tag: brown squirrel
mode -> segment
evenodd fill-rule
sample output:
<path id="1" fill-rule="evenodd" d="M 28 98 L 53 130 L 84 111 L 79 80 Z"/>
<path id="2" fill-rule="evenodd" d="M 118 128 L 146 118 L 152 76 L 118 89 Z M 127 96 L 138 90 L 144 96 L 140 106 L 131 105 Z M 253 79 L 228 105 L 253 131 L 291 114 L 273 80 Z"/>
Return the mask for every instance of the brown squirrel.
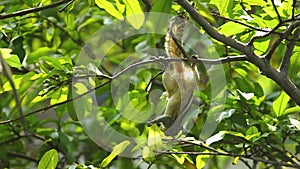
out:
<path id="1" fill-rule="evenodd" d="M 165 134 L 170 135 L 176 135 L 180 130 L 182 126 L 181 122 L 189 108 L 193 99 L 193 92 L 196 86 L 199 79 L 199 74 L 195 65 L 188 65 L 183 62 L 177 61 L 179 62 L 173 62 L 166 67 L 165 71 L 162 76 L 163 85 L 167 92 L 168 96 L 168 102 L 165 109 L 164 114 L 148 122 L 148 126 L 151 126 L 153 124 L 161 124 L 162 129 L 165 130 Z M 183 50 L 182 46 L 183 42 L 182 38 L 185 27 L 188 21 L 186 14 L 179 14 L 179 15 L 172 17 L 169 22 L 169 29 L 166 35 L 165 40 L 165 47 L 166 53 L 169 58 L 183 58 L 187 57 Z M 177 46 L 181 44 L 181 49 Z"/>

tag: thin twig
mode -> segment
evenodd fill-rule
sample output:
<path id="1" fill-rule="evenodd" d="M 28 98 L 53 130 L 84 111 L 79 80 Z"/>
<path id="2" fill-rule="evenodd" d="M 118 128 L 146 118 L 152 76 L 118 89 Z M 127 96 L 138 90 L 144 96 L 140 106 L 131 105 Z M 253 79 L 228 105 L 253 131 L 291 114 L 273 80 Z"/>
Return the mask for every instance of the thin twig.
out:
<path id="1" fill-rule="evenodd" d="M 145 5 L 146 10 L 145 8 L 145 10 L 146 12 L 150 12 L 151 8 L 152 8 L 151 3 L 147 0 L 142 0 Z"/>
<path id="2" fill-rule="evenodd" d="M 215 17 L 221 18 L 225 20 L 240 24 L 241 25 L 242 25 L 249 28 L 253 30 L 264 32 L 270 32 L 267 30 L 263 29 L 252 26 L 247 24 L 240 21 L 225 17 L 213 12 L 212 11 L 212 15 L 217 16 Z"/>
<path id="3" fill-rule="evenodd" d="M 35 158 L 27 156 L 26 155 L 14 152 L 7 152 L 7 155 L 11 157 L 14 157 L 23 159 L 37 163 L 39 162 L 39 160 Z"/>
<path id="4" fill-rule="evenodd" d="M 249 159 L 255 161 L 261 162 L 266 164 L 270 164 L 274 166 L 282 166 L 289 167 L 300 168 L 300 166 L 296 164 L 282 163 L 274 161 L 262 159 L 257 157 L 240 154 L 236 154 L 224 152 L 219 151 L 215 152 L 203 152 L 185 151 L 181 151 L 176 152 L 168 151 L 163 151 L 155 150 L 156 153 L 165 154 L 180 154 L 197 155 L 207 155 L 220 156 L 237 157 L 243 158 L 245 159 Z"/>
<path id="5" fill-rule="evenodd" d="M 292 32 L 293 30 L 299 26 L 300 26 L 300 21 L 295 22 L 294 24 L 290 25 L 288 29 L 284 32 L 282 36 L 280 36 L 280 38 L 275 41 L 274 44 L 273 44 L 265 55 L 265 58 L 268 60 L 270 60 L 274 52 L 278 46 L 282 41 L 282 40 L 287 38 Z"/>
<path id="6" fill-rule="evenodd" d="M 24 115 L 24 117 L 28 117 L 29 116 L 40 112 L 44 112 L 52 108 L 68 103 L 80 98 L 90 93 L 107 84 L 112 80 L 110 78 L 109 80 L 99 85 L 94 88 L 90 89 L 84 93 L 81 94 L 70 99 L 60 102 L 56 104 L 51 105 L 37 110 L 31 112 Z M 20 120 L 21 119 L 23 119 L 19 117 L 17 118 L 4 121 L 2 121 L 1 120 L 0 125 L 2 124 L 5 124 Z"/>
<path id="7" fill-rule="evenodd" d="M 18 16 L 22 16 L 30 13 L 33 13 L 48 9 L 56 7 L 65 3 L 69 2 L 71 0 L 61 0 L 56 2 L 55 2 L 51 4 L 44 6 L 32 8 L 22 10 L 8 14 L 0 14 L 0 19 L 4 19 Z"/>
<path id="8" fill-rule="evenodd" d="M 280 67 L 280 71 L 286 74 L 287 76 L 288 72 L 288 68 L 290 63 L 290 59 L 293 53 L 293 50 L 296 44 L 296 40 L 293 40 L 288 44 L 287 49 L 283 58 L 283 60 Z M 292 39 L 299 39 L 300 32 L 300 28 L 299 28 L 294 32 L 294 36 L 293 34 Z"/>
<path id="9" fill-rule="evenodd" d="M 59 103 L 48 106 L 28 113 L 24 115 L 24 117 L 28 117 L 29 116 L 40 112 L 44 112 L 52 108 L 71 102 L 84 96 L 96 90 L 112 81 L 128 71 L 136 67 L 147 64 L 151 63 L 164 62 L 185 62 L 187 61 L 195 63 L 214 64 L 221 64 L 236 61 L 245 61 L 248 59 L 244 56 L 230 56 L 230 57 L 215 59 L 205 59 L 201 58 L 193 59 L 195 58 L 185 59 L 179 59 L 163 58 L 161 57 L 134 63 L 113 76 L 103 75 L 98 75 L 100 76 L 94 75 L 90 75 L 75 77 L 73 77 L 73 80 L 82 79 L 90 77 L 95 77 L 104 79 L 108 79 L 107 81 L 99 85 L 94 88 L 90 89 L 84 93 L 72 98 Z M 20 117 L 17 118 L 3 121 L 0 121 L 0 125 L 9 123 L 23 119 Z"/>
<path id="10" fill-rule="evenodd" d="M 14 98 L 16 102 L 17 109 L 19 113 L 21 121 L 22 121 L 23 129 L 27 135 L 28 131 L 28 130 L 26 121 L 24 117 L 24 113 L 23 112 L 21 103 L 18 92 L 17 91 L 15 84 L 12 78 L 12 73 L 9 66 L 8 66 L 3 57 L 1 51 L 0 54 L 0 64 L 2 67 L 2 68 L 4 75 L 5 76 L 9 83 L 12 88 Z"/>
<path id="11" fill-rule="evenodd" d="M 300 104 L 300 91 L 297 87 L 291 80 L 290 78 L 272 67 L 266 60 L 254 53 L 253 46 L 250 44 L 246 44 L 231 38 L 227 37 L 219 32 L 205 20 L 205 18 L 201 15 L 199 13 L 190 3 L 188 0 L 177 0 L 177 3 L 186 10 L 195 21 L 197 23 L 205 30 L 207 34 L 211 36 L 212 38 L 230 46 L 234 48 L 240 52 L 246 55 L 250 62 L 257 66 L 265 76 L 271 79 L 279 85 L 299 106 Z M 296 22 L 290 26 L 296 26 L 300 25 L 300 22 Z M 270 56 L 271 52 L 269 52 Z"/>
<path id="12" fill-rule="evenodd" d="M 296 0 L 293 0 L 292 11 L 292 19 L 296 18 L 295 17 L 295 12 L 296 4 Z"/>
<path id="13" fill-rule="evenodd" d="M 275 4 L 274 0 L 271 0 L 273 7 L 277 15 L 279 22 L 280 24 L 282 21 L 282 20 L 277 8 Z"/>
<path id="14" fill-rule="evenodd" d="M 151 78 L 147 85 L 145 89 L 147 93 L 147 91 L 150 91 L 148 89 L 151 83 L 151 81 L 152 83 L 154 79 L 155 79 L 165 71 L 162 71 L 164 70 L 160 71 Z"/>
<path id="15" fill-rule="evenodd" d="M 75 43 L 79 46 L 81 47 L 84 46 L 84 42 L 83 41 L 79 39 L 80 40 L 75 39 L 66 29 L 58 25 L 58 24 L 51 20 L 46 17 L 42 16 L 39 16 L 43 19 L 44 19 L 53 25 L 53 26 L 57 28 L 66 34 L 67 34 L 68 37 Z"/>
<path id="16" fill-rule="evenodd" d="M 60 9 L 59 10 L 60 13 L 64 11 L 68 6 L 72 4 L 75 0 L 71 0 Z"/>
<path id="17" fill-rule="evenodd" d="M 222 34 L 217 31 L 213 26 L 208 23 L 202 15 L 200 15 L 198 11 L 186 0 L 177 0 L 177 3 L 184 8 L 197 23 L 202 26 L 202 27 L 207 33 L 209 35 L 215 39 L 228 45 L 240 51 L 248 56 L 251 56 L 252 54 L 251 48 L 245 44 L 235 39 L 229 38 Z"/>
<path id="18" fill-rule="evenodd" d="M 261 39 L 267 37 L 272 34 L 277 34 L 281 36 L 285 33 L 277 32 L 275 31 L 277 30 L 284 24 L 289 22 L 293 22 L 299 20 L 300 20 L 300 18 L 295 18 L 293 19 L 288 19 L 283 21 L 279 23 L 267 33 L 262 35 L 252 37 L 248 44 L 248 46 L 252 46 L 256 39 Z"/>

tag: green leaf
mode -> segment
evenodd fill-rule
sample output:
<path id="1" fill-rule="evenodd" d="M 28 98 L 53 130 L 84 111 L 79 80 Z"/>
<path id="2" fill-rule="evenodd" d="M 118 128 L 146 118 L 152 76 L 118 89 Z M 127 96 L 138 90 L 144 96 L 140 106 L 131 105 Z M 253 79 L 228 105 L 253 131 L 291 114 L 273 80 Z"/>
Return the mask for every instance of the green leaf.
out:
<path id="1" fill-rule="evenodd" d="M 148 163 L 153 163 L 151 162 L 155 161 L 156 157 L 155 159 L 155 154 L 152 149 L 154 147 L 145 146 L 143 149 L 142 156 L 144 161 L 146 161 Z"/>
<path id="2" fill-rule="evenodd" d="M 232 135 L 238 137 L 245 138 L 244 134 L 238 132 L 232 131 L 220 131 L 220 133 L 222 133 Z"/>
<path id="3" fill-rule="evenodd" d="M 106 0 L 95 0 L 96 5 L 101 8 L 103 9 L 111 15 L 120 20 L 123 20 L 124 18 L 122 14 L 122 11 L 117 10 L 112 3 Z"/>
<path id="4" fill-rule="evenodd" d="M 251 126 L 246 132 L 246 134 L 245 138 L 248 140 L 252 140 L 253 142 L 257 140 L 254 140 L 259 137 L 260 137 L 260 133 L 256 127 L 255 126 Z"/>
<path id="5" fill-rule="evenodd" d="M 67 103 L 67 108 L 70 118 L 75 121 L 78 121 L 78 119 L 75 108 L 74 107 L 74 103 L 75 102 L 71 101 Z M 69 100 L 73 99 L 73 88 L 72 84 L 69 84 L 68 91 L 67 100 Z"/>
<path id="6" fill-rule="evenodd" d="M 294 78 L 296 77 L 300 70 L 300 47 L 295 46 L 294 51 L 296 51 L 292 54 L 290 62 L 288 71 L 289 73 L 289 77 Z"/>
<path id="7" fill-rule="evenodd" d="M 210 4 L 212 4 L 216 5 L 219 11 L 222 16 L 228 17 L 232 14 L 233 4 L 234 1 L 232 0 L 210 0 Z"/>
<path id="8" fill-rule="evenodd" d="M 50 42 L 52 39 L 54 35 L 55 31 L 56 30 L 52 27 L 51 27 L 47 29 L 46 36 L 46 40 Z"/>
<path id="9" fill-rule="evenodd" d="M 241 91 L 245 93 L 252 93 L 253 91 L 253 90 L 250 84 L 249 85 L 249 81 L 248 81 L 244 78 L 234 77 L 233 79 L 236 84 L 237 88 Z"/>
<path id="10" fill-rule="evenodd" d="M 293 113 L 300 112 L 300 107 L 298 106 L 294 107 L 293 107 L 285 109 L 286 110 L 282 113 L 285 115 Z"/>
<path id="11" fill-rule="evenodd" d="M 207 9 L 208 8 L 204 6 L 202 1 L 200 0 L 195 0 L 197 6 L 196 6 L 199 12 L 203 17 L 207 19 L 212 23 L 216 24 L 216 20 L 215 19 L 211 14 L 211 12 Z"/>
<path id="12" fill-rule="evenodd" d="M 283 91 L 282 91 L 279 97 L 273 102 L 272 109 L 276 116 L 278 117 L 284 115 L 283 113 L 286 108 L 287 104 L 288 103 L 290 99 L 289 95 L 288 95 Z"/>
<path id="13" fill-rule="evenodd" d="M 138 1 L 139 0 L 123 0 L 126 6 L 126 20 L 136 29 L 138 29 L 143 25 L 145 18 L 144 14 Z"/>
<path id="14" fill-rule="evenodd" d="M 120 13 L 124 13 L 125 9 L 125 5 L 120 3 L 119 0 L 115 0 L 116 6 Z"/>
<path id="15" fill-rule="evenodd" d="M 19 59 L 17 55 L 11 54 L 9 54 L 13 51 L 10 49 L 1 48 L 0 51 L 4 59 L 9 66 L 13 67 L 18 68 L 22 67 L 22 64 L 21 64 Z"/>
<path id="16" fill-rule="evenodd" d="M 243 0 L 243 4 L 244 3 L 251 5 L 255 5 L 263 7 L 266 6 L 266 2 L 263 0 Z"/>
<path id="17" fill-rule="evenodd" d="M 237 35 L 238 34 L 243 32 L 248 28 L 240 24 L 234 22 L 228 21 L 230 22 L 227 22 L 220 27 L 220 32 L 227 36 Z"/>
<path id="18" fill-rule="evenodd" d="M 39 162 L 38 167 L 38 169 L 55 169 L 58 161 L 58 152 L 54 149 L 50 149 L 52 150 L 47 151 L 43 156 Z"/>
<path id="19" fill-rule="evenodd" d="M 26 61 L 27 61 L 28 64 L 35 63 L 39 58 L 44 56 L 48 56 L 52 55 L 55 51 L 54 49 L 47 47 L 42 47 L 40 48 L 39 48 L 36 50 L 30 53 Z"/>
<path id="20" fill-rule="evenodd" d="M 16 54 L 21 61 L 23 61 L 25 57 L 26 53 L 24 49 L 23 44 L 24 39 L 23 36 L 17 36 L 13 38 L 10 43 L 9 46 L 12 50 L 11 54 Z"/>
<path id="21" fill-rule="evenodd" d="M 50 102 L 51 106 L 52 105 L 59 103 L 60 103 L 67 100 L 68 94 L 68 89 L 67 87 L 63 87 L 61 88 L 60 88 L 51 95 L 52 96 Z"/>
<path id="22" fill-rule="evenodd" d="M 64 67 L 59 63 L 61 62 L 57 61 L 59 60 L 51 57 L 45 56 L 41 57 L 40 56 L 39 60 L 45 61 L 54 68 L 61 70 L 64 70 Z"/>
<path id="23" fill-rule="evenodd" d="M 152 12 L 168 13 L 169 12 L 171 8 L 172 2 L 171 0 L 158 0 L 157 2 L 156 0 L 151 9 L 151 13 Z"/>
<path id="24" fill-rule="evenodd" d="M 115 146 L 114 147 L 110 155 L 108 156 L 102 161 L 101 166 L 102 167 L 107 167 L 116 156 L 120 154 L 125 150 L 128 145 L 130 145 L 130 141 L 126 140 L 122 142 Z"/>

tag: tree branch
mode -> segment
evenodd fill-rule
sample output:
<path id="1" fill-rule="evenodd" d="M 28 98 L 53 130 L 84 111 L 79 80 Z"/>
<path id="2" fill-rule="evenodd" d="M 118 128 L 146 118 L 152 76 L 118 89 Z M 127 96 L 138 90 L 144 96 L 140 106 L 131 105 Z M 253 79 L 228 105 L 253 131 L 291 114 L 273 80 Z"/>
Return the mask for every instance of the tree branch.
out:
<path id="1" fill-rule="evenodd" d="M 272 56 L 272 55 L 278 46 L 282 41 L 282 40 L 287 38 L 292 32 L 293 30 L 299 26 L 300 26 L 300 21 L 296 22 L 289 26 L 289 28 L 281 35 L 279 39 L 278 38 L 270 48 L 267 53 L 266 53 L 264 57 L 268 60 L 270 60 Z"/>
<path id="2" fill-rule="evenodd" d="M 66 4 L 60 9 L 59 8 L 59 12 L 63 12 L 68 6 L 72 4 L 75 0 L 71 0 Z"/>
<path id="3" fill-rule="evenodd" d="M 253 55 L 250 46 L 248 46 L 245 44 L 234 39 L 226 37 L 226 36 L 220 33 L 212 26 L 206 21 L 204 17 L 200 15 L 196 9 L 186 0 L 177 0 L 177 3 L 183 7 L 191 16 L 198 24 L 202 26 L 205 31 L 212 37 L 217 40 L 234 48 L 245 54 L 249 57 L 252 57 Z"/>
<path id="4" fill-rule="evenodd" d="M 290 59 L 293 53 L 293 50 L 296 44 L 296 39 L 299 39 L 300 32 L 300 28 L 298 28 L 294 33 L 294 35 L 292 37 L 293 40 L 288 44 L 287 49 L 283 58 L 283 60 L 280 67 L 280 71 L 287 75 L 288 75 L 288 67 L 290 63 Z"/>
<path id="5" fill-rule="evenodd" d="M 13 157 L 15 157 L 23 159 L 37 163 L 39 162 L 38 159 L 32 157 L 26 156 L 26 155 L 14 152 L 8 152 L 7 155 Z"/>
<path id="6" fill-rule="evenodd" d="M 61 5 L 70 1 L 71 0 L 62 0 L 55 2 L 51 4 L 44 6 L 32 8 L 22 10 L 8 14 L 0 14 L 0 19 L 4 19 L 18 16 L 22 16 L 27 14 L 37 12 L 48 9 L 53 8 L 57 6 Z"/>
<path id="7" fill-rule="evenodd" d="M 261 162 L 266 164 L 270 164 L 274 166 L 283 166 L 287 167 L 300 168 L 300 166 L 296 164 L 282 163 L 275 161 L 267 160 L 260 158 L 257 157 L 240 154 L 236 154 L 219 151 L 215 152 L 201 152 L 187 151 L 177 152 L 165 151 L 155 150 L 156 153 L 165 154 L 180 154 L 197 155 L 206 155 L 221 156 L 238 157 L 245 159 L 249 159 L 255 161 Z"/>
<path id="8" fill-rule="evenodd" d="M 299 20 L 300 20 L 300 18 L 293 18 L 295 19 L 291 18 L 293 19 L 288 19 L 283 21 L 279 23 L 273 28 L 272 29 L 272 30 L 265 34 L 258 36 L 256 36 L 252 37 L 248 44 L 248 46 L 253 44 L 254 43 L 256 39 L 264 38 L 272 34 L 277 34 L 282 36 L 285 33 L 277 32 L 275 31 L 280 28 L 284 23 L 293 22 Z"/>
<path id="9" fill-rule="evenodd" d="M 262 162 L 266 164 L 269 164 L 277 166 L 284 166 L 291 167 L 300 168 L 300 165 L 293 161 L 292 160 L 293 164 L 285 163 L 281 163 L 274 161 L 267 160 L 260 158 L 252 156 L 254 155 L 240 154 L 234 154 L 230 152 L 224 151 L 226 150 L 221 151 L 209 146 L 205 144 L 201 141 L 197 140 L 191 140 L 193 141 L 178 139 L 165 139 L 168 141 L 174 141 L 180 143 L 186 143 L 192 145 L 198 146 L 205 149 L 211 151 L 209 152 L 180 152 L 162 151 L 156 151 L 156 152 L 164 154 L 182 154 L 201 155 L 218 155 L 222 156 L 239 157 L 244 159 L 248 159 L 259 162 Z"/>
<path id="10" fill-rule="evenodd" d="M 219 64 L 231 62 L 236 61 L 245 61 L 248 59 L 244 56 L 229 56 L 225 58 L 213 59 L 206 59 L 200 58 L 194 59 L 196 58 L 184 59 L 174 59 L 159 57 L 153 59 L 137 62 L 127 67 L 113 76 L 103 75 L 90 75 L 73 77 L 73 80 L 89 78 L 90 77 L 95 77 L 103 79 L 108 79 L 107 81 L 99 85 L 94 88 L 90 89 L 84 93 L 72 98 L 59 103 L 48 106 L 28 113 L 23 115 L 24 118 L 29 116 L 40 112 L 44 112 L 52 108 L 71 102 L 84 96 L 92 92 L 109 83 L 123 74 L 132 69 L 139 66 L 151 63 L 159 62 L 163 63 L 170 62 L 186 62 L 186 61 L 194 63 L 215 64 Z M 17 118 L 11 119 L 10 120 L 0 121 L 0 125 L 9 123 L 23 119 L 20 117 Z"/>
<path id="11" fill-rule="evenodd" d="M 271 0 L 273 7 L 277 15 L 279 22 L 280 24 L 282 21 L 282 20 L 277 8 L 275 4 L 274 0 Z"/>
<path id="12" fill-rule="evenodd" d="M 212 11 L 212 15 L 217 16 L 215 17 L 221 18 L 225 20 L 240 24 L 241 25 L 242 25 L 249 28 L 253 30 L 264 32 L 268 32 L 266 33 L 270 32 L 270 31 L 263 29 L 258 28 L 247 24 L 240 21 L 225 17 L 213 12 Z"/>
<path id="13" fill-rule="evenodd" d="M 190 3 L 186 0 L 177 0 L 177 3 L 183 7 L 199 25 L 201 25 L 208 35 L 209 35 L 213 38 L 223 43 L 232 47 L 246 55 L 249 61 L 255 65 L 261 70 L 263 74 L 277 83 L 299 106 L 300 104 L 300 92 L 295 85 L 289 78 L 289 77 L 280 72 L 272 67 L 267 60 L 258 56 L 254 53 L 253 48 L 251 44 L 246 45 L 240 42 L 225 36 L 220 33 L 206 21 Z M 295 28 L 300 25 L 299 21 L 291 25 L 287 31 L 291 31 L 289 33 Z M 270 55 L 272 51 L 270 52 L 269 50 L 268 54 Z M 288 32 L 285 32 L 287 37 Z M 277 43 L 280 44 L 279 40 Z"/>
<path id="14" fill-rule="evenodd" d="M 24 132 L 27 134 L 28 132 L 28 127 L 26 121 L 24 117 L 24 115 L 21 103 L 19 96 L 19 95 L 15 86 L 14 80 L 12 78 L 12 73 L 9 66 L 8 65 L 2 55 L 1 50 L 0 53 L 0 64 L 2 67 L 3 73 L 12 88 L 14 98 L 16 102 L 16 106 L 19 114 L 20 115 L 19 117 L 21 120 L 23 127 Z"/>

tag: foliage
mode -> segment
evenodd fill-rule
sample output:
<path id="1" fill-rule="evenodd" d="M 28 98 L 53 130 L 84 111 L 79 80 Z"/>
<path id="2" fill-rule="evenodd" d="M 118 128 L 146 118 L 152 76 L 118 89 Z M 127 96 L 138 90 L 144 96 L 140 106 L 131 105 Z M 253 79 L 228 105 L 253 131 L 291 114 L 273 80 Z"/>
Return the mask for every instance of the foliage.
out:
<path id="1" fill-rule="evenodd" d="M 190 0 L 195 6 L 189 6 L 206 19 L 206 23 L 184 5 L 188 1 L 180 0 L 176 3 L 170 0 L 94 0 L 83 1 L 75 0 L 29 0 L 19 1 L 13 0 L 0 2 L 0 96 L 0 168 L 48 168 L 42 166 L 53 165 L 49 168 L 128 168 L 215 168 L 230 168 L 234 165 L 251 168 L 275 168 L 282 166 L 300 168 L 300 144 L 299 87 L 300 44 L 299 40 L 300 30 L 300 3 L 295 0 L 245 0 L 241 1 L 225 0 Z M 164 35 L 150 34 L 146 33 L 128 37 L 119 42 L 121 34 L 105 34 L 104 40 L 118 44 L 109 49 L 101 65 L 96 58 L 93 63 L 77 65 L 85 45 L 95 32 L 108 26 L 115 20 L 127 22 L 128 30 L 140 31 L 144 29 L 143 22 L 154 20 L 164 23 L 164 18 L 156 18 L 143 12 L 156 12 L 174 15 L 187 10 L 191 20 L 201 34 L 201 39 L 190 37 L 195 46 L 201 46 L 199 56 L 205 55 L 207 60 L 200 58 L 196 62 L 203 75 L 211 78 L 209 82 L 202 84 L 201 89 L 195 92 L 195 102 L 202 102 L 195 109 L 196 115 L 193 119 L 194 124 L 187 134 L 171 138 L 167 136 L 156 126 L 149 127 L 144 123 L 139 123 L 135 120 L 146 121 L 162 112 L 166 104 L 166 99 L 161 82 L 161 72 L 156 69 L 138 70 L 139 65 L 149 65 L 160 62 L 169 62 L 156 59 L 140 60 L 129 65 L 121 65 L 136 52 L 142 53 L 148 49 L 158 48 L 163 49 Z M 114 130 L 131 138 L 110 143 L 114 146 L 108 148 L 111 153 L 99 145 L 106 144 L 91 138 L 81 120 L 90 109 L 97 109 L 96 122 L 102 122 L 99 116 L 103 117 Z M 121 83 L 129 82 L 128 92 L 118 101 L 112 99 L 119 93 L 110 90 L 116 78 Z M 224 73 L 224 80 L 216 81 L 219 79 L 216 67 L 205 62 L 218 63 Z M 148 24 L 152 30 L 167 32 L 166 27 Z M 123 157 L 130 147 L 130 154 L 138 154 L 134 159 Z M 125 75 L 133 68 L 137 69 L 135 76 L 130 77 Z M 95 93 L 96 99 L 85 99 L 91 92 Z M 154 50 L 153 55 L 157 56 L 164 55 L 159 50 Z M 215 88 L 214 83 L 226 83 L 223 87 Z M 114 138 L 113 133 L 106 133 L 105 138 Z M 203 133 L 208 128 L 215 128 L 211 133 Z M 97 108 L 87 106 L 98 102 Z M 214 123 L 206 123 L 212 118 Z M 136 112 L 144 112 L 142 116 Z M 212 89 L 219 95 L 213 94 Z M 120 115 L 121 110 L 126 113 Z"/>

